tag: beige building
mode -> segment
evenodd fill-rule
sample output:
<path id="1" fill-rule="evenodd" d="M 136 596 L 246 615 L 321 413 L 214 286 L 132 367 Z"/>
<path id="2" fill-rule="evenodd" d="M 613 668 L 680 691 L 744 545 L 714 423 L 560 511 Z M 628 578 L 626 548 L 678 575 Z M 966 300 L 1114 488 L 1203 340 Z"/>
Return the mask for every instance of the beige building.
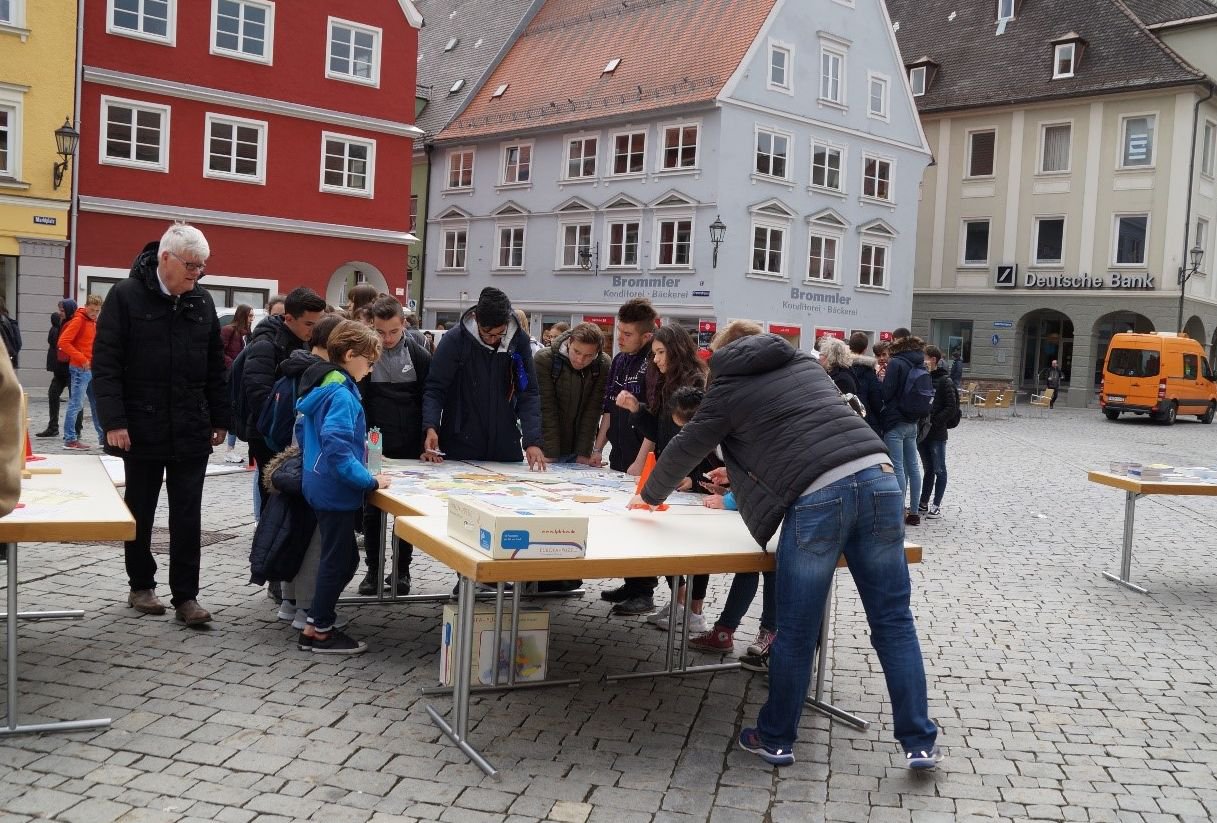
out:
<path id="1" fill-rule="evenodd" d="M 970 4 L 889 0 L 888 4 L 935 161 L 922 181 L 913 309 L 913 330 L 965 361 L 965 377 L 1007 379 L 1026 389 L 1042 386 L 1044 372 L 1055 358 L 1063 366 L 1068 405 L 1085 406 L 1094 398 L 1108 341 L 1118 331 L 1177 331 L 1181 327 L 1211 350 L 1217 346 L 1217 194 L 1214 177 L 1217 170 L 1217 5 L 1206 0 L 1104 0 L 1083 4 L 1001 0 Z M 1194 247 L 1204 251 L 1203 262 L 1187 282 L 1180 323 L 1180 270 L 1191 269 Z"/>

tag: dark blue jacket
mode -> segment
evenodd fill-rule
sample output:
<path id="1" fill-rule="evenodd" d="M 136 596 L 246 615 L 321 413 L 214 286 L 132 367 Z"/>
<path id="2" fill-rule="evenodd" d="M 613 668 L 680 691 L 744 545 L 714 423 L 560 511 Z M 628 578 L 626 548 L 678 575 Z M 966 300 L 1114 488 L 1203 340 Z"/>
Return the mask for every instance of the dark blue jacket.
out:
<path id="1" fill-rule="evenodd" d="M 857 395 L 862 401 L 867 413 L 866 420 L 877 433 L 882 434 L 882 413 L 884 408 L 882 384 L 875 371 L 873 358 L 868 357 L 854 363 L 851 368 L 857 387 Z"/>
<path id="2" fill-rule="evenodd" d="M 539 395 L 529 336 L 512 320 L 503 344 L 493 351 L 482 343 L 475 330 L 469 330 L 474 312 L 470 308 L 457 326 L 443 335 L 432 358 L 423 398 L 422 423 L 423 431 L 434 428 L 439 436 L 439 447 L 449 459 L 522 462 L 521 433 L 524 447 L 543 446 Z"/>
<path id="3" fill-rule="evenodd" d="M 899 409 L 899 399 L 909 372 L 914 365 L 924 367 L 924 351 L 917 349 L 902 348 L 901 344 L 917 338 L 905 338 L 894 343 L 892 347 L 892 357 L 888 365 L 882 387 L 883 411 L 881 417 L 881 431 L 885 433 L 901 423 L 918 421 L 906 417 Z M 911 345 L 919 345 L 919 342 Z"/>
<path id="4" fill-rule="evenodd" d="M 262 586 L 268 580 L 282 581 L 294 579 L 299 571 L 316 527 L 316 517 L 312 508 L 304 499 L 302 489 L 302 458 L 298 449 L 291 449 L 278 454 L 267 467 L 263 492 L 267 497 L 255 530 L 250 556 L 251 584 Z"/>

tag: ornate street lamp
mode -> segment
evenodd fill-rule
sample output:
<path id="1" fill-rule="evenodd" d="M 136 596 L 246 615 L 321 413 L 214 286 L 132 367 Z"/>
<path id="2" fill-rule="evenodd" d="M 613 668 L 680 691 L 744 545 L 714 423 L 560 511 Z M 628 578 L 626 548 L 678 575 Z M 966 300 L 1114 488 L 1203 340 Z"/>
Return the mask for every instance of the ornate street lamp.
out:
<path id="1" fill-rule="evenodd" d="M 58 189 L 61 185 L 71 158 L 75 153 L 78 146 L 80 136 L 78 131 L 71 124 L 70 119 L 65 118 L 65 123 L 54 132 L 57 148 L 57 153 L 63 158 L 62 162 L 55 162 L 53 172 L 53 180 L 54 188 Z"/>
<path id="2" fill-rule="evenodd" d="M 716 219 L 709 227 L 710 233 L 710 237 L 713 247 L 712 267 L 716 269 L 717 265 L 719 246 L 724 240 L 727 227 L 721 220 L 720 216 L 716 215 Z"/>

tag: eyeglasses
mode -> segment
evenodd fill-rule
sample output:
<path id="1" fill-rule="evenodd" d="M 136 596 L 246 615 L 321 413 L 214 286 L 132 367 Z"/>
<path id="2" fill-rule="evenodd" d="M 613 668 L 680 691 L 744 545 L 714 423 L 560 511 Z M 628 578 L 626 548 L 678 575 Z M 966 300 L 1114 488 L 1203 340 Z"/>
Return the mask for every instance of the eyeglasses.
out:
<path id="1" fill-rule="evenodd" d="M 478 327 L 480 335 L 487 341 L 496 340 L 502 340 L 506 335 L 506 327 L 499 330 L 489 329 L 480 325 Z"/>
<path id="2" fill-rule="evenodd" d="M 206 263 L 189 262 L 176 253 L 172 252 L 169 252 L 170 255 L 179 260 L 187 270 L 199 274 L 203 273 L 206 267 Z"/>

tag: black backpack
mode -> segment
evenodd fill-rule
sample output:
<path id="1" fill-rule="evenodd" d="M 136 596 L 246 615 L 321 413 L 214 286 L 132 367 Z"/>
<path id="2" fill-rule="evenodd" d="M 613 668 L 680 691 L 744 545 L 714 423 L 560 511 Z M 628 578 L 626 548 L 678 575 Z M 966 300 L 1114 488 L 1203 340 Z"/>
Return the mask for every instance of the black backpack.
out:
<path id="1" fill-rule="evenodd" d="M 916 421 L 924 418 L 931 413 L 935 392 L 933 380 L 928 371 L 922 364 L 911 366 L 905 378 L 897 404 L 899 410 L 906 419 Z"/>
<path id="2" fill-rule="evenodd" d="M 957 427 L 962 419 L 961 404 L 958 389 L 952 384 L 952 390 L 951 394 L 954 399 L 953 407 L 948 417 L 946 418 L 945 423 L 947 429 L 953 429 Z"/>
<path id="3" fill-rule="evenodd" d="M 297 416 L 296 406 L 298 387 L 298 377 L 282 376 L 276 380 L 258 416 L 256 423 L 257 433 L 261 435 L 270 449 L 275 453 L 279 453 L 291 445 Z"/>

